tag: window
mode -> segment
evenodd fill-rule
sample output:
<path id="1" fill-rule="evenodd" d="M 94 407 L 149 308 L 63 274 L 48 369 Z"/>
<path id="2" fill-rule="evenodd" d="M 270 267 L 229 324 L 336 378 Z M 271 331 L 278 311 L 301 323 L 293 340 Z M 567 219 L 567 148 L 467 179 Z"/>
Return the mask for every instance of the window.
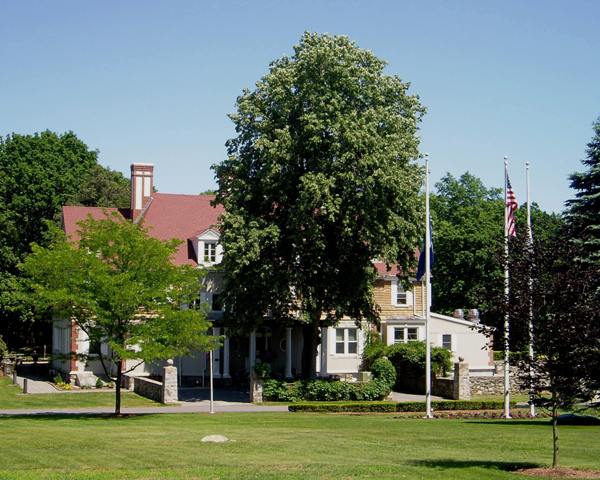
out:
<path id="1" fill-rule="evenodd" d="M 335 354 L 356 354 L 358 350 L 358 333 L 356 328 L 335 328 L 336 339 Z"/>
<path id="2" fill-rule="evenodd" d="M 407 293 L 402 285 L 398 284 L 397 287 L 396 296 L 395 301 L 396 305 L 406 305 L 408 304 Z"/>
<path id="3" fill-rule="evenodd" d="M 212 307 L 211 307 L 213 311 L 221 311 L 222 309 L 222 303 L 221 294 L 217 293 L 213 293 L 212 296 Z"/>
<path id="4" fill-rule="evenodd" d="M 209 241 L 205 241 L 204 244 L 204 262 L 207 263 L 215 263 L 216 261 L 216 242 Z"/>
<path id="5" fill-rule="evenodd" d="M 452 350 L 452 335 L 450 334 L 443 334 L 442 337 L 442 348 L 449 350 Z"/>
<path id="6" fill-rule="evenodd" d="M 419 341 L 418 334 L 418 327 L 394 327 L 394 343 L 406 343 L 410 341 Z"/>
<path id="7" fill-rule="evenodd" d="M 412 304 L 412 295 L 411 290 L 407 291 L 401 283 L 400 284 L 396 278 L 391 283 L 391 304 L 395 306 L 408 306 Z"/>

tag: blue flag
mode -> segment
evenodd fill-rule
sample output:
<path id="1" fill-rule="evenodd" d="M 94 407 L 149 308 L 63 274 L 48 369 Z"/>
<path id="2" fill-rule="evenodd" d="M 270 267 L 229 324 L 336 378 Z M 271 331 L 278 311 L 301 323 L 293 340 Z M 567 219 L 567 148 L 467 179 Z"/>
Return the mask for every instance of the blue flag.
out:
<path id="1" fill-rule="evenodd" d="M 426 272 L 426 260 L 425 247 L 424 245 L 420 252 L 419 260 L 418 265 L 416 276 L 416 281 L 421 281 Z M 434 252 L 432 236 L 432 231 L 431 220 L 430 225 L 429 231 L 430 237 L 430 269 L 434 262 Z"/>

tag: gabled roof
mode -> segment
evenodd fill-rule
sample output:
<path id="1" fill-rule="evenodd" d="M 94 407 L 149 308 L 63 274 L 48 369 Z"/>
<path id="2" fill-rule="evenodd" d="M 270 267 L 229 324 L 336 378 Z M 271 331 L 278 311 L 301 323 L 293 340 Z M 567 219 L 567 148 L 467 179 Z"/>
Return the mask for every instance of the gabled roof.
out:
<path id="1" fill-rule="evenodd" d="M 214 195 L 188 195 L 155 193 L 152 200 L 139 223 L 147 228 L 150 235 L 161 240 L 179 239 L 183 242 L 179 247 L 173 259 L 174 263 L 178 265 L 186 264 L 197 265 L 197 259 L 193 248 L 189 248 L 188 239 L 192 238 L 212 227 L 216 230 L 218 219 L 223 211 L 223 206 L 212 207 L 210 202 L 214 199 Z M 119 213 L 125 218 L 129 218 L 129 211 L 113 208 L 87 207 L 75 206 L 64 206 L 63 211 L 63 222 L 65 231 L 68 237 L 74 241 L 79 241 L 78 223 L 90 215 L 95 219 L 107 218 L 115 212 Z"/>
<path id="2" fill-rule="evenodd" d="M 77 242 L 80 240 L 79 229 L 78 224 L 90 216 L 94 219 L 97 220 L 109 218 L 116 213 L 121 215 L 124 218 L 129 218 L 129 210 L 106 207 L 67 206 L 63 206 L 62 213 L 63 227 L 65 232 L 70 240 Z"/>

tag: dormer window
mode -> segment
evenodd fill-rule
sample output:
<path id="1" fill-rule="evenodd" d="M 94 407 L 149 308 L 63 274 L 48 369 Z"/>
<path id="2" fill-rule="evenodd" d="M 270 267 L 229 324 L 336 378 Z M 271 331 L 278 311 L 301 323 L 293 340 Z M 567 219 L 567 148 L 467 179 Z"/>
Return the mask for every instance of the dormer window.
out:
<path id="1" fill-rule="evenodd" d="M 197 255 L 199 265 L 210 266 L 218 264 L 222 261 L 222 247 L 219 243 L 219 232 L 211 228 L 199 234 L 194 245 Z"/>
<path id="2" fill-rule="evenodd" d="M 216 258 L 217 242 L 215 241 L 204 241 L 204 263 L 211 263 L 211 264 L 216 262 Z"/>

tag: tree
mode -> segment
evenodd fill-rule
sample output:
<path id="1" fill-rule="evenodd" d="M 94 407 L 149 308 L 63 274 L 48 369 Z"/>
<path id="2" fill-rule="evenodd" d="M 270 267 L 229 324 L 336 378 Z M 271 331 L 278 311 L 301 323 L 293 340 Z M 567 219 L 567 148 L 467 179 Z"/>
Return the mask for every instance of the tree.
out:
<path id="1" fill-rule="evenodd" d="M 520 383 L 532 393 L 534 404 L 549 411 L 552 418 L 553 446 L 553 467 L 559 466 L 559 440 L 558 417 L 561 411 L 571 409 L 579 402 L 592 399 L 597 388 L 597 380 L 590 360 L 599 355 L 598 343 L 599 305 L 592 294 L 594 280 L 597 274 L 588 268 L 584 270 L 573 268 L 573 260 L 577 255 L 572 243 L 556 239 L 552 245 L 535 249 L 533 301 L 534 310 L 533 335 L 534 358 L 530 360 L 527 356 L 520 363 Z"/>
<path id="2" fill-rule="evenodd" d="M 31 242 L 44 243 L 48 228 L 48 222 L 55 219 L 62 205 L 76 193 L 81 184 L 81 180 L 97 162 L 97 152 L 92 151 L 70 131 L 60 135 L 49 131 L 33 135 L 14 134 L 0 139 L 0 222 L 0 315 L 2 319 L 0 330 L 8 344 L 13 346 L 28 339 L 34 343 L 40 340 L 40 332 L 44 331 L 40 326 L 23 320 L 32 320 L 30 306 L 21 299 L 17 265 L 29 252 Z"/>
<path id="3" fill-rule="evenodd" d="M 100 165 L 96 164 L 88 171 L 82 180 L 82 185 L 68 203 L 88 206 L 103 207 L 129 208 L 131 203 L 131 187 L 130 180 L 124 177 L 122 173 Z"/>
<path id="4" fill-rule="evenodd" d="M 485 325 L 496 327 L 494 340 L 501 345 L 502 339 L 504 314 L 507 304 L 504 292 L 504 247 L 503 225 L 504 205 L 501 189 L 486 187 L 480 179 L 467 172 L 457 178 L 448 173 L 436 185 L 436 194 L 432 196 L 432 210 L 435 253 L 435 262 L 432 269 L 433 309 L 442 313 L 451 314 L 454 309 L 478 308 Z M 509 260 L 511 276 L 511 297 L 509 303 L 511 322 L 511 350 L 516 351 L 526 348 L 528 340 L 527 320 L 528 310 L 528 299 L 522 293 L 528 289 L 530 260 L 527 248 L 526 205 L 522 205 L 517 214 L 517 239 L 511 239 Z M 545 245 L 554 240 L 562 223 L 559 215 L 543 212 L 536 203 L 531 206 L 534 242 Z"/>
<path id="5" fill-rule="evenodd" d="M 164 242 L 149 236 L 147 231 L 115 214 L 112 218 L 97 221 L 90 218 L 81 223 L 81 239 L 78 246 L 62 238 L 55 241 L 48 247 L 34 246 L 22 265 L 23 272 L 29 278 L 34 302 L 42 309 L 51 309 L 55 315 L 73 320 L 89 337 L 92 343 L 107 343 L 110 353 L 99 357 L 106 375 L 116 382 L 115 415 L 120 414 L 120 392 L 122 375 L 134 368 L 125 369 L 125 360 L 138 359 L 145 362 L 187 354 L 194 349 L 209 349 L 215 346 L 215 339 L 206 335 L 209 324 L 202 309 L 185 308 L 197 299 L 202 271 L 188 266 L 174 266 L 170 260 L 179 242 L 175 240 Z"/>
<path id="6" fill-rule="evenodd" d="M 98 152 L 90 150 L 72 131 L 61 134 L 46 131 L 32 135 L 13 134 L 0 139 L 0 231 L 0 332 L 11 347 L 38 345 L 47 341 L 51 333 L 45 324 L 34 322 L 30 306 L 22 294 L 17 265 L 30 251 L 30 243 L 47 245 L 51 242 L 50 225 L 58 223 L 61 207 L 66 204 L 126 207 L 129 203 L 129 182 L 121 175 L 97 164 Z"/>
<path id="7" fill-rule="evenodd" d="M 534 347 L 535 355 L 533 361 L 525 361 L 522 376 L 523 383 L 533 391 L 535 403 L 550 410 L 553 424 L 553 468 L 559 465 L 559 438 L 557 421 L 560 410 L 573 408 L 576 403 L 593 399 L 600 389 L 600 296 L 598 274 L 600 263 L 600 202 L 598 198 L 600 191 L 600 120 L 594 124 L 595 136 L 588 145 L 587 158 L 582 162 L 590 168 L 586 172 L 573 174 L 571 178 L 571 187 L 578 191 L 574 199 L 569 200 L 565 220 L 554 240 L 535 245 L 532 265 L 534 273 L 533 303 L 534 307 Z"/>
<path id="8" fill-rule="evenodd" d="M 418 153 L 417 125 L 424 111 L 417 97 L 407 94 L 408 86 L 397 77 L 384 74 L 384 62 L 344 37 L 304 33 L 292 56 L 285 56 L 273 62 L 267 74 L 257 82 L 254 90 L 245 90 L 237 100 L 237 112 L 230 116 L 238 134 L 227 142 L 228 158 L 214 167 L 219 187 L 216 202 L 224 205 L 226 212 L 222 218 L 223 267 L 226 274 L 224 304 L 228 306 L 224 319 L 235 319 L 237 327 L 251 329 L 268 317 L 284 323 L 299 318 L 305 326 L 304 369 L 314 375 L 319 327 L 334 324 L 344 316 L 376 322 L 378 315 L 371 296 L 375 275 L 372 258 L 401 266 L 404 280 L 414 265 L 414 250 L 422 235 L 421 201 L 418 194 L 422 181 L 422 171 L 415 163 Z"/>

